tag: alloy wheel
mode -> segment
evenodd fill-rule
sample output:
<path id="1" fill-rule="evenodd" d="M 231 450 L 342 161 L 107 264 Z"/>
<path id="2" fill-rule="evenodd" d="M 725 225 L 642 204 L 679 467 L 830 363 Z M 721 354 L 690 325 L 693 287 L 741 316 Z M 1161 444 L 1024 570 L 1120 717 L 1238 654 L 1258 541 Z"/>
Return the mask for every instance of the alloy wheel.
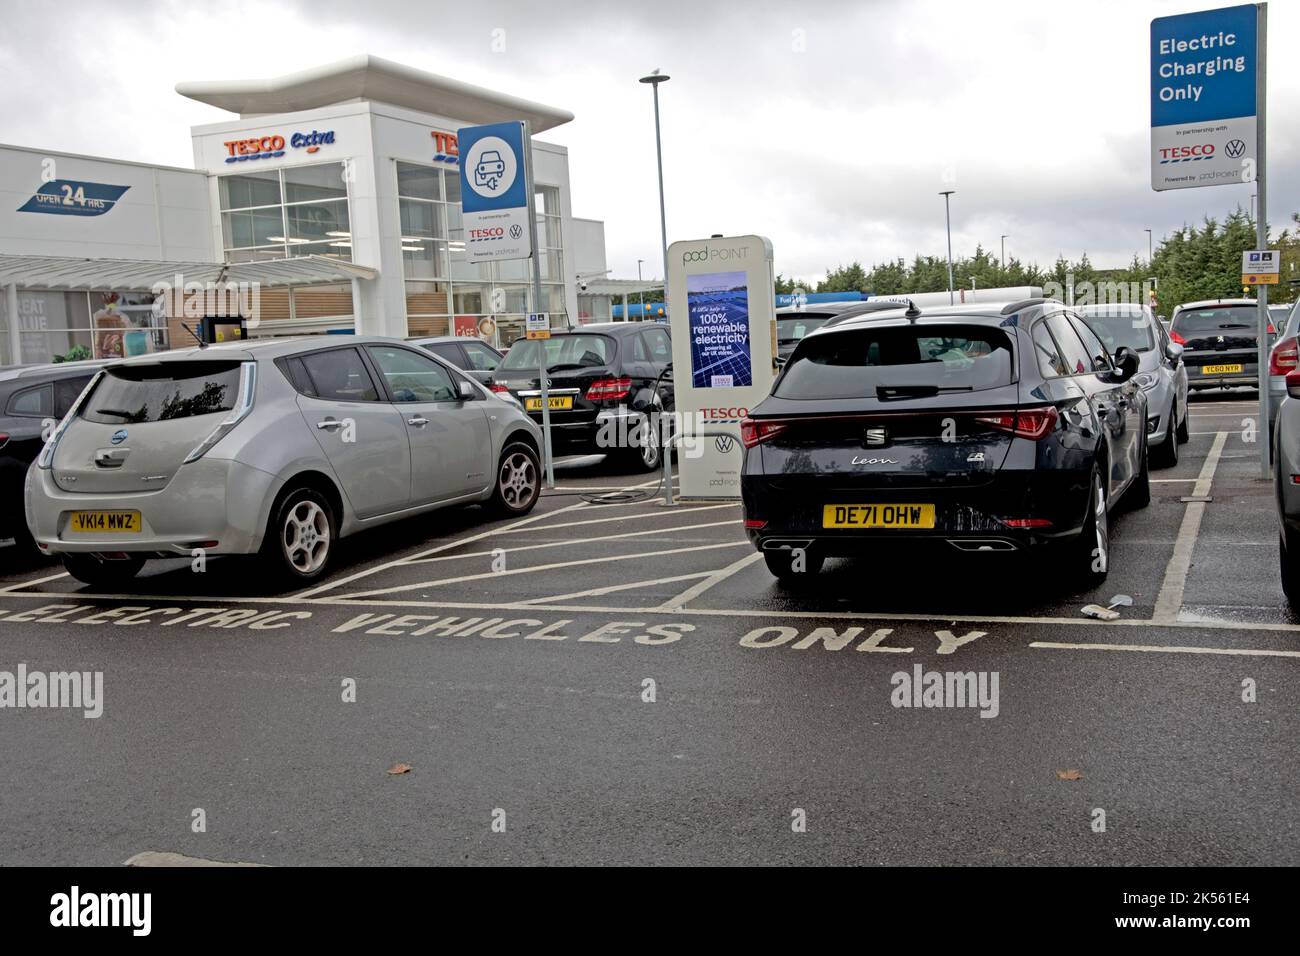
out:
<path id="1" fill-rule="evenodd" d="M 283 548 L 287 561 L 301 574 L 312 574 L 324 564 L 328 556 L 330 541 L 329 519 L 324 510 L 314 501 L 304 500 L 295 505 L 286 516 L 282 533 Z"/>

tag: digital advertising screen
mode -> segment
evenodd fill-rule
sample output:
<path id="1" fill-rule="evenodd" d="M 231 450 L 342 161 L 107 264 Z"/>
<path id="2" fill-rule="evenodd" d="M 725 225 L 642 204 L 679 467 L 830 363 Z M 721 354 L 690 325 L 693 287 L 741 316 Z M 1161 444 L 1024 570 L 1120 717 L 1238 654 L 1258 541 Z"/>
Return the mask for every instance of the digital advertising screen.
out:
<path id="1" fill-rule="evenodd" d="M 749 328 L 749 308 L 745 271 L 690 275 L 686 276 L 691 362 L 692 384 L 694 388 L 749 387 L 753 383 Z"/>

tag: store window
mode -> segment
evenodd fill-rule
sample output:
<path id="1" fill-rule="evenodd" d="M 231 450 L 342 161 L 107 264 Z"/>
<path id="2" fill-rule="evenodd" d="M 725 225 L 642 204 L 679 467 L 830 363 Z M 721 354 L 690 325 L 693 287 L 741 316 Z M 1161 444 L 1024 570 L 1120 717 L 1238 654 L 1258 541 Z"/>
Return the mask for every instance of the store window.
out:
<path id="1" fill-rule="evenodd" d="M 19 352 L 12 354 L 11 318 L 7 313 L 7 300 L 0 295 L 0 364 L 35 364 L 140 355 L 170 348 L 166 318 L 155 314 L 152 293 L 26 291 L 18 292 L 17 336 Z"/>
<path id="2" fill-rule="evenodd" d="M 219 188 L 223 240 L 226 262 L 258 261 L 310 255 L 326 256 L 351 261 L 352 251 L 348 188 L 344 163 L 330 163 L 237 174 L 219 177 Z"/>
<path id="3" fill-rule="evenodd" d="M 492 344 L 508 344 L 522 330 L 523 316 L 531 307 L 532 260 L 477 263 L 468 260 L 461 209 L 459 176 L 455 170 L 398 162 L 396 168 L 402 253 L 406 290 L 408 335 L 448 335 L 459 325 L 473 325 L 484 316 L 495 316 L 499 329 Z M 556 326 L 566 322 L 559 189 L 542 185 L 536 195 L 539 257 L 542 273 L 542 308 L 551 313 Z"/>

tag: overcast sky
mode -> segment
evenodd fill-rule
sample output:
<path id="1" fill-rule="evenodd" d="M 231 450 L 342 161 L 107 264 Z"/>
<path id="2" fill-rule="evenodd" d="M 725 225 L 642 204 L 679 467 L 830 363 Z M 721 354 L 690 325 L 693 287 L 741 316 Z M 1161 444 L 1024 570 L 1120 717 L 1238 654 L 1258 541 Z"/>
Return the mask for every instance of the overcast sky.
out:
<path id="1" fill-rule="evenodd" d="M 1250 202 L 1251 186 L 1235 185 L 1157 193 L 1150 190 L 1148 44 L 1150 18 L 1220 5 L 1196 0 L 1100 2 L 942 2 L 709 0 L 454 2 L 315 0 L 39 3 L 0 0 L 0 142 L 191 167 L 190 126 L 229 119 L 231 115 L 175 94 L 177 81 L 273 76 L 365 52 L 569 110 L 577 119 L 540 137 L 569 147 L 574 215 L 605 220 L 608 264 L 614 277 L 635 277 L 639 257 L 648 276 L 662 274 L 651 92 L 635 80 L 657 66 L 673 78 L 661 88 L 669 240 L 758 232 L 773 240 L 778 271 L 813 281 L 837 263 L 944 253 L 943 188 L 953 188 L 953 253 L 970 253 L 978 242 L 995 251 L 1004 232 L 1009 254 L 1044 265 L 1087 252 L 1096 266 L 1119 266 L 1146 249 L 1145 227 L 1164 232 Z M 1300 1 L 1270 3 L 1270 206 L 1275 230 L 1300 206 L 1300 56 Z M 504 30 L 504 51 L 494 51 L 494 30 Z"/>

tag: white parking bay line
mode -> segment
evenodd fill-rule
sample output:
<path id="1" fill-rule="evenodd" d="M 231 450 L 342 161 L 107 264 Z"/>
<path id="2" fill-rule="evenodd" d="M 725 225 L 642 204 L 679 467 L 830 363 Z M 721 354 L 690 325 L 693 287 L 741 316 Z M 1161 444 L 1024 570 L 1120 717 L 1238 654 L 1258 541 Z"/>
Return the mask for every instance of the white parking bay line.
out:
<path id="1" fill-rule="evenodd" d="M 1161 623 L 1176 621 L 1183 601 L 1184 592 L 1197 537 L 1204 513 L 1205 502 L 1195 501 L 1187 504 L 1176 540 L 1173 553 L 1168 563 L 1155 606 L 1152 620 Z M 1208 496 L 1218 463 L 1228 436 L 1227 432 L 1219 431 L 1192 490 L 1194 496 Z"/>
<path id="2" fill-rule="evenodd" d="M 1136 645 L 1051 642 L 1031 642 L 1029 646 L 1035 648 L 1140 652 L 1155 653 L 1172 653 L 1217 655 L 1291 657 L 1300 657 L 1300 651 L 1244 648 L 1214 648 L 1186 646 Z"/>
<path id="3" fill-rule="evenodd" d="M 365 577 L 400 566 L 408 562 L 467 544 L 557 515 L 587 507 L 586 502 L 579 502 L 554 511 L 530 515 L 510 525 L 504 529 L 488 529 L 473 535 L 448 542 L 433 548 L 384 563 L 290 596 L 296 599 L 304 599 L 311 598 Z"/>
<path id="4" fill-rule="evenodd" d="M 718 505 L 696 506 L 686 506 L 669 509 L 665 509 L 630 515 L 622 514 L 613 519 L 607 517 L 568 522 L 551 525 L 538 525 L 530 527 L 512 527 L 499 530 L 498 534 L 541 532 L 594 524 L 608 524 L 612 519 L 620 522 L 653 518 L 667 518 L 683 513 L 688 509 L 691 513 L 722 508 L 739 508 L 739 502 Z M 610 507 L 604 505 L 592 507 Z M 557 511 L 550 514 L 561 514 Z"/>
<path id="5" fill-rule="evenodd" d="M 515 606 L 525 606 L 536 603 L 554 603 L 586 597 L 596 597 L 621 591 L 667 583 L 704 578 L 710 576 L 713 572 L 705 571 L 665 578 L 656 578 L 601 587 L 571 593 L 531 599 L 515 602 Z"/>
<path id="6" fill-rule="evenodd" d="M 0 594 L 6 594 L 32 587 L 69 576 L 66 571 L 31 580 L 23 581 L 13 585 L 0 589 Z"/>
<path id="7" fill-rule="evenodd" d="M 762 557 L 762 552 L 755 551 L 725 567 L 712 573 L 704 580 L 699 582 L 677 595 L 669 599 L 658 607 L 662 610 L 669 610 L 682 608 L 688 603 L 706 592 L 721 582 L 729 578 Z"/>
<path id="8" fill-rule="evenodd" d="M 633 532 L 581 538 L 581 543 L 585 545 L 595 542 L 610 541 L 643 536 L 725 526 L 736 526 L 736 521 L 729 520 L 665 528 L 654 528 Z M 461 554 L 447 555 L 408 560 L 409 565 L 459 560 L 465 558 L 493 556 L 496 551 L 481 551 Z M 560 540 L 501 549 L 511 554 L 526 551 L 549 548 L 571 546 L 576 542 L 571 539 Z"/>
<path id="9" fill-rule="evenodd" d="M 503 578 L 509 576 L 594 564 L 600 564 L 674 554 L 678 554 L 750 545 L 747 540 L 697 546 L 636 553 L 625 555 L 595 557 L 495 572 L 493 571 L 360 592 L 348 595 L 349 598 L 368 597 L 436 587 L 478 580 Z"/>

